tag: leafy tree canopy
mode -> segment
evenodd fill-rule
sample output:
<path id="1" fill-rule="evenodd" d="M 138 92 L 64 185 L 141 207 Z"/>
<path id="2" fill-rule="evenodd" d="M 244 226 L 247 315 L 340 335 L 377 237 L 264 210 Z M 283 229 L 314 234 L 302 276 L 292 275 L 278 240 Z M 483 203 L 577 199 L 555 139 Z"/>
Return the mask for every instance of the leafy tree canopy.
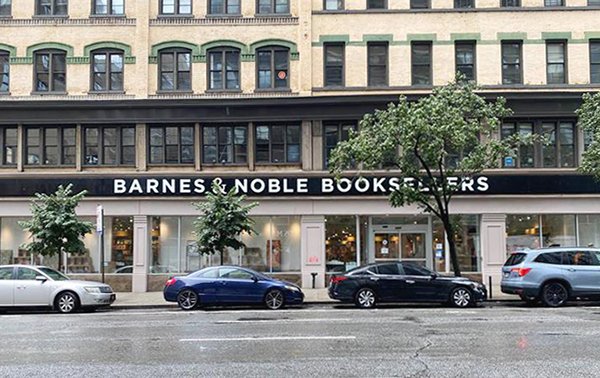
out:
<path id="1" fill-rule="evenodd" d="M 593 94 L 588 93 L 583 95 L 583 102 L 581 106 L 576 112 L 579 118 L 578 122 L 582 129 L 591 136 L 591 143 L 588 145 L 583 153 L 583 158 L 579 170 L 583 173 L 589 174 L 600 180 L 600 92 Z"/>
<path id="2" fill-rule="evenodd" d="M 206 254 L 210 255 L 219 252 L 221 255 L 221 265 L 223 262 L 223 252 L 226 248 L 239 249 L 245 247 L 244 243 L 240 240 L 239 236 L 243 233 L 251 234 L 255 232 L 252 227 L 254 222 L 249 216 L 250 210 L 259 204 L 256 203 L 244 204 L 245 196 L 238 196 L 234 187 L 226 193 L 216 180 L 212 183 L 212 192 L 208 192 L 204 202 L 193 203 L 193 206 L 202 213 L 194 222 L 196 241 L 198 251 L 202 254 Z"/>
<path id="3" fill-rule="evenodd" d="M 63 251 L 67 253 L 83 253 L 85 248 L 82 238 L 93 230 L 93 223 L 82 221 L 77 218 L 75 210 L 79 203 L 85 197 L 85 190 L 77 194 L 72 194 L 72 185 L 70 184 L 65 187 L 61 185 L 54 194 L 42 194 L 36 193 L 35 198 L 31 204 L 32 219 L 19 222 L 20 226 L 31 234 L 32 241 L 23 246 L 31 253 L 38 254 L 45 256 L 51 256 L 56 255 Z"/>

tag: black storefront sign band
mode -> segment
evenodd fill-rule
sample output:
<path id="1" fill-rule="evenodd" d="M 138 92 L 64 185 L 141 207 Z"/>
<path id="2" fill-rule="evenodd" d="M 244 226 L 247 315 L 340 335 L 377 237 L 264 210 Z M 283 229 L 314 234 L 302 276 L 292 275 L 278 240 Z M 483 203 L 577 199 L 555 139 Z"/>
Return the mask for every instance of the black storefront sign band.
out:
<path id="1" fill-rule="evenodd" d="M 92 177 L 72 176 L 59 178 L 55 176 L 49 177 L 0 178 L 0 197 L 29 197 L 37 193 L 50 193 L 55 191 L 58 185 L 73 184 L 74 191 L 87 190 L 89 197 L 203 197 L 210 188 L 215 179 L 225 191 L 233 187 L 240 193 L 253 197 L 333 197 L 356 196 L 386 196 L 401 185 L 418 185 L 415 179 L 402 179 L 389 174 L 378 176 L 346 177 L 336 180 L 332 176 L 282 177 L 260 177 L 256 176 L 244 177 L 172 176 L 122 176 L 116 177 L 98 176 Z M 589 176 L 574 174 L 553 175 L 547 174 L 531 175 L 507 174 L 477 176 L 463 182 L 459 190 L 459 195 L 542 195 L 565 194 L 600 194 L 600 183 Z M 448 179 L 459 181 L 453 177 Z"/>

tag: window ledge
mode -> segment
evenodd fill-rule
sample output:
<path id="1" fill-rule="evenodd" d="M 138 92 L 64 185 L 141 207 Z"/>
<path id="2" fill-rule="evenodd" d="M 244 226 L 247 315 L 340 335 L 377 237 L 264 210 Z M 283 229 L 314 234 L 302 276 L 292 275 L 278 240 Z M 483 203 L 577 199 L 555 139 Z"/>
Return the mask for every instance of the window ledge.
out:
<path id="1" fill-rule="evenodd" d="M 187 95 L 195 93 L 192 91 L 194 90 L 178 90 L 170 91 L 162 90 L 158 90 L 157 89 L 156 94 L 163 95 Z"/>
<path id="2" fill-rule="evenodd" d="M 302 162 L 295 162 L 291 163 L 287 162 L 255 162 L 256 167 L 257 166 L 263 167 L 274 166 L 283 167 L 298 168 L 302 166 Z"/>
<path id="3" fill-rule="evenodd" d="M 67 96 L 69 92 L 46 91 L 48 92 L 31 91 L 33 92 L 29 93 L 33 96 Z"/>
<path id="4" fill-rule="evenodd" d="M 156 17 L 159 19 L 175 19 L 182 18 L 189 19 L 194 18 L 196 17 L 192 14 L 160 14 Z"/>
<path id="5" fill-rule="evenodd" d="M 227 167 L 248 167 L 248 163 L 215 163 L 201 162 L 202 166 L 211 168 L 222 167 L 226 168 Z"/>
<path id="6" fill-rule="evenodd" d="M 33 14 L 32 19 L 59 19 L 61 20 L 65 19 L 69 19 L 69 16 L 67 15 L 34 15 Z"/>
<path id="7" fill-rule="evenodd" d="M 97 169 L 100 170 L 103 168 L 126 168 L 130 169 L 132 168 L 136 168 L 136 165 L 120 165 L 118 164 L 114 165 L 102 164 L 96 165 L 92 165 L 82 164 L 82 168 L 87 169 L 93 170 Z"/>
<path id="8" fill-rule="evenodd" d="M 0 91 L 0 96 L 10 96 L 11 94 L 11 92 L 9 91 Z"/>
<path id="9" fill-rule="evenodd" d="M 208 89 L 204 92 L 206 93 L 213 94 L 219 94 L 223 93 L 224 94 L 229 94 L 242 93 L 244 92 L 240 89 Z"/>
<path id="10" fill-rule="evenodd" d="M 222 18 L 241 18 L 244 16 L 241 14 L 228 14 L 224 13 L 226 14 L 207 14 L 206 17 L 207 18 L 217 19 Z"/>
<path id="11" fill-rule="evenodd" d="M 292 93 L 291 88 L 257 88 L 253 91 L 256 93 L 266 93 L 271 92 L 288 93 Z"/>
<path id="12" fill-rule="evenodd" d="M 23 167 L 26 168 L 45 169 L 59 169 L 70 168 L 75 169 L 77 165 L 45 165 L 27 164 L 23 164 Z"/>
<path id="13" fill-rule="evenodd" d="M 128 17 L 124 14 L 91 14 L 90 13 L 89 18 L 101 18 L 105 19 L 109 18 L 118 19 L 124 19 Z"/>
<path id="14" fill-rule="evenodd" d="M 127 93 L 124 91 L 87 91 L 88 95 L 96 95 L 100 96 L 105 95 L 123 95 Z"/>
<path id="15" fill-rule="evenodd" d="M 290 13 L 256 13 L 255 16 L 256 18 L 267 17 L 292 17 L 292 14 Z"/>
<path id="16" fill-rule="evenodd" d="M 164 163 L 148 163 L 148 167 L 155 168 L 166 167 L 164 168 L 181 167 L 194 167 L 196 163 L 172 163 L 168 164 Z"/>
<path id="17" fill-rule="evenodd" d="M 0 19 L 4 20 L 8 19 L 12 19 L 14 17 L 11 15 L 0 15 Z"/>

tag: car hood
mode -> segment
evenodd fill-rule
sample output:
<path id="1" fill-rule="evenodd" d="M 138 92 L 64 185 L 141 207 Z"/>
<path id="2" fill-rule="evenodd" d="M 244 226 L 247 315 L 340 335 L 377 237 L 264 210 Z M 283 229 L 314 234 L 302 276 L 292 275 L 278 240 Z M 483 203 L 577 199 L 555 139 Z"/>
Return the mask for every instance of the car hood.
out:
<path id="1" fill-rule="evenodd" d="M 92 281 L 78 280 L 68 280 L 64 281 L 55 281 L 53 282 L 59 285 L 72 286 L 79 286 L 96 287 L 109 286 L 111 285 L 101 283 L 99 282 Z"/>

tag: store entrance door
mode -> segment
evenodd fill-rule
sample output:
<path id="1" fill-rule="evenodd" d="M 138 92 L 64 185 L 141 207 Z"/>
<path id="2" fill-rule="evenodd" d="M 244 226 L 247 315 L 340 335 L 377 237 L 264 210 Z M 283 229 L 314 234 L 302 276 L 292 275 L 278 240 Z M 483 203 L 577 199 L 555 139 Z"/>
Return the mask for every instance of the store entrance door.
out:
<path id="1" fill-rule="evenodd" d="M 407 225 L 393 226 L 389 225 L 377 227 L 373 226 L 371 234 L 371 241 L 372 255 L 374 262 L 395 261 L 404 261 L 423 266 L 429 266 L 428 262 L 431 258 L 431 247 L 431 238 L 428 225 L 416 225 Z"/>

